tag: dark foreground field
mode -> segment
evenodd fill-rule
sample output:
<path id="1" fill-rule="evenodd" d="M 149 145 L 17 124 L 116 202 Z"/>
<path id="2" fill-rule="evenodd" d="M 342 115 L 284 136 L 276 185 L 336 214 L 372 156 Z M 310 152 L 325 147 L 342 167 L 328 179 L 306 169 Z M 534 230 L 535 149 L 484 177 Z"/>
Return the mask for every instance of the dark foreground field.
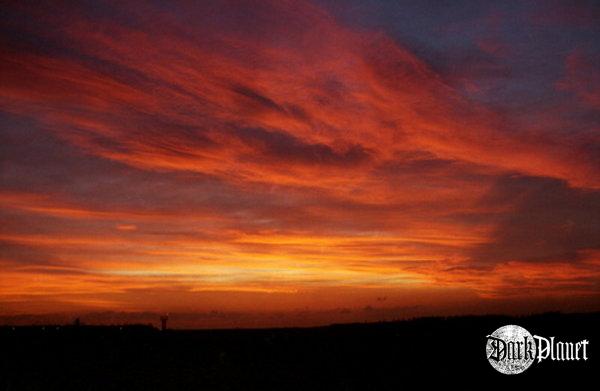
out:
<path id="1" fill-rule="evenodd" d="M 388 323 L 341 325 L 317 328 L 297 329 L 161 331 L 146 326 L 110 327 L 46 327 L 0 328 L 0 390 L 42 390 L 46 389 L 77 390 L 249 390 L 388 390 L 415 389 L 414 379 L 421 385 L 429 383 L 470 383 L 486 388 L 504 383 L 516 386 L 548 384 L 561 380 L 576 384 L 594 384 L 598 378 L 600 350 L 600 313 L 586 314 L 549 314 L 515 318 L 497 316 L 440 318 L 428 318 Z M 498 373 L 488 363 L 485 353 L 486 335 L 505 324 L 519 324 L 534 334 L 569 341 L 589 340 L 589 361 L 569 362 L 546 361 L 534 364 L 522 374 L 509 376 Z"/>

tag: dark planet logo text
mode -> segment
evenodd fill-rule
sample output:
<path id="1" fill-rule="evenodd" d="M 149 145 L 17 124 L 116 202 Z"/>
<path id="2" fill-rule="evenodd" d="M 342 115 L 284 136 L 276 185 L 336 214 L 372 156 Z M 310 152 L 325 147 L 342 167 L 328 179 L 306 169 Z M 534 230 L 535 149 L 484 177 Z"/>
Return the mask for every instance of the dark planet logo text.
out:
<path id="1" fill-rule="evenodd" d="M 571 361 L 588 360 L 588 347 L 589 343 L 587 339 L 577 342 L 567 342 L 557 341 L 556 337 L 547 338 L 532 334 L 523 327 L 516 325 L 507 325 L 499 328 L 487 336 L 486 353 L 489 363 L 499 372 L 510 375 L 522 373 L 530 367 L 535 361 L 540 362 L 547 359 L 555 361 Z"/>

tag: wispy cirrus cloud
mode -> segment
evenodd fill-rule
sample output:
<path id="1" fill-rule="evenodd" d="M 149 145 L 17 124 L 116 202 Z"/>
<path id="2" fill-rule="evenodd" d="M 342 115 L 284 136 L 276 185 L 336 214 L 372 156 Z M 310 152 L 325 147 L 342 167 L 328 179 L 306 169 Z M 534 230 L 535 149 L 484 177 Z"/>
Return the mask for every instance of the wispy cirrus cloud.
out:
<path id="1" fill-rule="evenodd" d="M 461 74 L 446 75 L 388 34 L 341 22 L 331 13 L 309 2 L 247 2 L 124 6 L 108 2 L 95 7 L 80 6 L 64 9 L 11 4 L 3 21 L 0 103 L 3 121 L 1 212 L 6 223 L 0 230 L 3 266 L 13 280 L 0 286 L 0 301 L 27 303 L 27 297 L 54 296 L 53 308 L 72 294 L 103 306 L 135 310 L 151 288 L 174 287 L 189 310 L 242 301 L 245 293 L 269 291 L 275 295 L 271 305 L 310 305 L 313 296 L 301 293 L 344 287 L 338 298 L 359 296 L 367 306 L 370 292 L 395 291 L 397 306 L 408 288 L 423 295 L 437 285 L 461 291 L 462 299 L 511 295 L 525 285 L 544 293 L 597 295 L 598 177 L 597 136 L 587 117 L 591 95 L 580 87 L 581 61 L 569 56 L 563 81 L 549 80 L 551 90 L 574 91 L 582 102 L 562 106 L 561 119 L 534 106 L 530 112 L 503 110 L 457 88 L 448 77 L 476 80 L 499 70 L 507 84 L 516 73 L 507 59 L 518 49 L 486 36 L 474 43 Z M 560 267 L 551 280 L 539 277 L 549 262 Z M 161 305 L 177 305 L 176 294 Z M 575 125 L 576 133 L 561 130 Z"/>

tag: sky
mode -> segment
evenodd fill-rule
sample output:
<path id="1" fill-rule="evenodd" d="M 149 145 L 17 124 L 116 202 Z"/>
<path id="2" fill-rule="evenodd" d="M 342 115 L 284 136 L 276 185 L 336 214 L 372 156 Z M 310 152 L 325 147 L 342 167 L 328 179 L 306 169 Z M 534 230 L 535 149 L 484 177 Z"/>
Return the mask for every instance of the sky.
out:
<path id="1" fill-rule="evenodd" d="M 0 323 L 47 322 L 79 316 L 91 323 L 156 322 L 158 314 L 170 314 L 175 327 L 296 326 L 434 315 L 600 310 L 600 4 L 581 1 L 490 2 L 472 1 L 160 1 L 6 2 L 0 18 Z"/>

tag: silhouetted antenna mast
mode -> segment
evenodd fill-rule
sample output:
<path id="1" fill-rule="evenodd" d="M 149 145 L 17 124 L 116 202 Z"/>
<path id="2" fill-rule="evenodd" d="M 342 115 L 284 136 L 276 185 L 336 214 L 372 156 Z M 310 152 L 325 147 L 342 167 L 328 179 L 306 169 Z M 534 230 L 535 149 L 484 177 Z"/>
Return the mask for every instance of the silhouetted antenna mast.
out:
<path id="1" fill-rule="evenodd" d="M 160 317 L 161 323 L 161 330 L 163 331 L 167 330 L 167 326 L 168 316 L 166 315 Z"/>

